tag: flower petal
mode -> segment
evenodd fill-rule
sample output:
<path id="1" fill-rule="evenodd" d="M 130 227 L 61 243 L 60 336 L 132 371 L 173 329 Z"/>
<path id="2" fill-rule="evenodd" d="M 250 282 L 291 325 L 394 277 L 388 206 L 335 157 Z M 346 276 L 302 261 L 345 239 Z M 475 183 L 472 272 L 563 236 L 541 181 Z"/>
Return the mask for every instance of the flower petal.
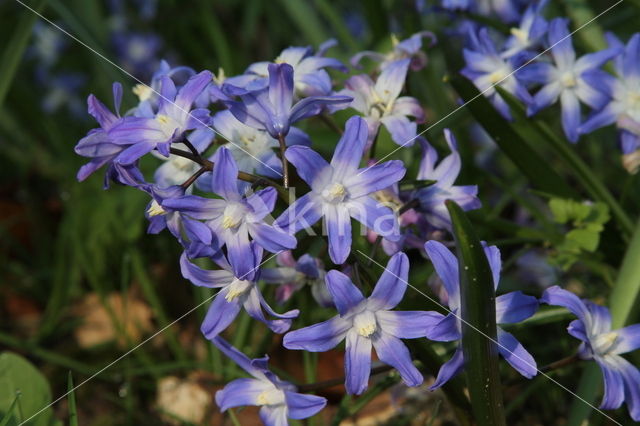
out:
<path id="1" fill-rule="evenodd" d="M 435 381 L 428 389 L 433 390 L 437 389 L 443 385 L 460 372 L 464 366 L 464 360 L 462 347 L 458 346 L 454 354 L 451 359 L 441 366 Z"/>
<path id="2" fill-rule="evenodd" d="M 218 293 L 211 304 L 208 310 L 204 320 L 201 326 L 201 331 L 207 339 L 211 340 L 227 328 L 234 320 L 240 311 L 241 310 L 241 306 L 239 298 L 235 298 L 228 302 L 225 297 L 229 290 L 225 288 Z"/>
<path id="3" fill-rule="evenodd" d="M 386 188 L 394 184 L 400 180 L 405 176 L 406 170 L 401 160 L 391 160 L 384 163 L 361 169 L 345 178 L 344 183 L 348 190 L 351 198 L 357 198 Z"/>
<path id="4" fill-rule="evenodd" d="M 316 203 L 310 192 L 292 203 L 287 210 L 281 214 L 275 222 L 276 226 L 287 231 L 292 234 L 294 234 L 303 229 L 311 228 L 322 216 L 322 207 Z"/>
<path id="5" fill-rule="evenodd" d="M 615 331 L 617 334 L 617 338 L 614 346 L 611 350 L 611 353 L 618 354 L 623 354 L 640 348 L 640 324 L 634 324 Z"/>
<path id="6" fill-rule="evenodd" d="M 368 385 L 368 380 L 370 375 L 371 359 L 372 341 L 368 338 L 359 335 L 355 330 L 351 329 L 347 334 L 346 339 L 345 368 L 346 381 L 345 385 L 347 393 L 358 395 L 363 393 L 366 389 Z"/>
<path id="7" fill-rule="evenodd" d="M 333 348 L 341 342 L 345 337 L 347 332 L 352 326 L 351 322 L 344 319 L 339 316 L 335 316 L 329 320 L 296 330 L 288 332 L 284 337 L 283 344 L 287 349 L 298 350 L 305 350 L 313 352 L 324 352 Z"/>
<path id="8" fill-rule="evenodd" d="M 604 387 L 604 393 L 602 401 L 599 408 L 604 409 L 616 409 L 621 406 L 625 398 L 625 393 L 624 384 L 621 372 L 618 369 L 616 363 L 617 359 L 613 358 L 608 359 L 606 358 L 597 361 L 603 375 Z"/>
<path id="9" fill-rule="evenodd" d="M 296 247 L 297 241 L 295 237 L 276 227 L 268 225 L 264 223 L 255 223 L 249 225 L 249 232 L 251 236 L 256 242 L 258 244 L 266 250 L 273 253 L 288 249 L 292 249 Z"/>
<path id="10" fill-rule="evenodd" d="M 348 203 L 349 215 L 378 234 L 392 241 L 397 241 L 401 238 L 398 220 L 396 215 L 391 208 L 376 200 L 369 196 L 364 196 Z"/>
<path id="11" fill-rule="evenodd" d="M 332 261 L 336 264 L 341 264 L 345 262 L 351 250 L 351 244 L 352 240 L 351 235 L 352 230 L 351 225 L 351 218 L 348 210 L 346 206 L 337 204 L 325 204 L 322 207 L 326 223 L 326 227 L 328 236 L 329 254 Z"/>
<path id="12" fill-rule="evenodd" d="M 385 363 L 394 367 L 400 374 L 404 383 L 408 386 L 419 386 L 423 381 L 423 376 L 414 365 L 411 360 L 411 356 L 408 349 L 400 339 L 389 334 L 383 333 L 377 333 L 373 340 L 373 345 L 380 360 Z"/>
<path id="13" fill-rule="evenodd" d="M 434 240 L 425 243 L 424 248 L 432 263 L 437 274 L 441 279 L 449 297 L 449 307 L 453 309 L 457 309 L 459 305 L 459 286 L 458 263 L 457 259 L 450 250 L 441 243 Z"/>
<path id="14" fill-rule="evenodd" d="M 532 316 L 537 311 L 538 305 L 538 301 L 535 297 L 526 295 L 519 291 L 515 291 L 496 297 L 496 324 L 508 324 L 520 322 Z"/>
<path id="15" fill-rule="evenodd" d="M 369 306 L 374 310 L 378 310 L 382 309 L 387 310 L 392 309 L 400 303 L 406 290 L 408 283 L 409 262 L 408 258 L 402 251 L 392 256 L 379 279 L 369 299 Z"/>
<path id="16" fill-rule="evenodd" d="M 226 385 L 222 390 L 215 393 L 215 400 L 221 412 L 223 412 L 230 408 L 242 406 L 258 406 L 258 396 L 263 392 L 271 388 L 270 383 L 256 379 L 250 378 L 243 378 L 234 380 Z"/>
<path id="17" fill-rule="evenodd" d="M 238 183 L 237 179 L 238 173 L 238 167 L 230 151 L 226 147 L 221 147 L 216 152 L 213 158 L 214 166 L 211 181 L 211 185 L 212 191 L 230 201 L 236 201 L 240 200 L 241 196 L 238 190 Z"/>
<path id="18" fill-rule="evenodd" d="M 285 391 L 285 397 L 288 410 L 288 417 L 294 419 L 304 419 L 312 416 L 316 414 L 326 406 L 327 402 L 325 398 L 319 396 Z"/>
<path id="19" fill-rule="evenodd" d="M 460 319 L 456 313 L 452 312 L 444 316 L 438 313 L 440 320 L 431 327 L 427 329 L 426 337 L 430 340 L 437 341 L 453 341 L 461 339 L 460 326 Z M 439 318 L 435 315 L 432 315 L 437 319 Z"/>
<path id="20" fill-rule="evenodd" d="M 285 156 L 289 162 L 295 166 L 298 174 L 305 182 L 311 186 L 316 178 L 326 170 L 329 165 L 317 152 L 306 146 L 297 145 L 288 148 L 285 153 Z"/>
<path id="21" fill-rule="evenodd" d="M 335 270 L 331 270 L 326 275 L 325 280 L 329 291 L 336 305 L 336 307 L 341 316 L 349 312 L 349 310 L 357 305 L 364 300 L 364 297 L 360 291 L 352 282 L 350 278 L 341 272 Z"/>
<path id="22" fill-rule="evenodd" d="M 229 284 L 235 279 L 231 272 L 224 270 L 205 270 L 195 265 L 188 260 L 186 253 L 183 252 L 180 258 L 180 266 L 183 277 L 191 281 L 194 285 L 203 287 L 216 288 L 223 287 Z"/>
<path id="23" fill-rule="evenodd" d="M 424 337 L 427 335 L 427 330 L 439 323 L 442 318 L 441 314 L 435 312 L 415 311 L 383 311 L 376 312 L 376 318 L 380 327 L 384 332 L 399 338 L 410 339 Z"/>
<path id="24" fill-rule="evenodd" d="M 362 158 L 364 147 L 366 143 L 368 135 L 368 129 L 367 124 L 361 117 L 353 116 L 345 123 L 345 132 L 341 137 L 335 149 L 331 164 L 334 170 L 333 180 L 340 181 L 349 177 L 355 173 Z"/>
<path id="25" fill-rule="evenodd" d="M 513 335 L 499 328 L 497 329 L 498 351 L 507 362 L 522 375 L 530 379 L 537 374 L 537 366 L 535 360 L 531 355 Z"/>

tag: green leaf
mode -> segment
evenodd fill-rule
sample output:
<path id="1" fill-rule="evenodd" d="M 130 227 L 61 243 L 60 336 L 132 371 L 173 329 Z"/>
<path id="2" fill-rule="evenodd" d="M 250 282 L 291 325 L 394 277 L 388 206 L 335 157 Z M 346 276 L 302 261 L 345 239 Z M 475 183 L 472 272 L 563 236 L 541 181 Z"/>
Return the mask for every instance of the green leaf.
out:
<path id="1" fill-rule="evenodd" d="M 28 425 L 49 425 L 53 420 L 51 408 L 46 408 L 51 402 L 51 393 L 49 385 L 44 376 L 27 360 L 21 356 L 10 352 L 3 352 L 0 356 L 0 416 L 4 416 L 10 409 L 17 396 L 19 394 L 18 407 L 13 414 L 16 419 L 20 424 L 38 413 L 33 419 L 29 420 Z"/>
<path id="2" fill-rule="evenodd" d="M 0 106 L 2 106 L 15 75 L 19 64 L 31 35 L 33 26 L 38 18 L 37 14 L 25 7 L 21 6 L 22 10 L 22 16 L 16 24 L 14 33 L 6 45 L 4 52 L 0 61 Z M 48 0 L 38 0 L 31 8 L 38 12 L 42 10 Z"/>
<path id="3" fill-rule="evenodd" d="M 311 5 L 311 2 L 300 1 L 296 0 L 280 0 L 280 2 L 290 17 L 293 24 L 297 25 L 298 29 L 304 36 L 307 41 L 315 45 L 316 47 L 325 41 L 329 38 L 325 32 L 321 21 L 319 20 L 316 12 Z"/>
<path id="4" fill-rule="evenodd" d="M 448 200 L 446 206 L 451 216 L 459 266 L 462 325 L 462 341 L 469 392 L 473 412 L 478 425 L 495 426 L 506 425 L 503 404 L 498 362 L 495 292 L 491 269 L 483 247 L 464 212 L 455 202 Z"/>
<path id="5" fill-rule="evenodd" d="M 77 409 L 76 403 L 75 392 L 72 375 L 71 371 L 68 374 L 68 399 L 69 421 L 69 426 L 78 426 Z"/>
<path id="6" fill-rule="evenodd" d="M 466 107 L 477 121 L 492 138 L 505 155 L 510 159 L 530 182 L 533 187 L 547 193 L 564 198 L 579 198 L 578 194 L 550 165 L 548 161 L 544 159 L 530 147 L 530 141 L 526 140 L 500 115 L 486 98 L 482 96 L 475 86 L 466 79 L 457 76 L 450 79 L 450 83 L 463 100 L 467 102 Z"/>

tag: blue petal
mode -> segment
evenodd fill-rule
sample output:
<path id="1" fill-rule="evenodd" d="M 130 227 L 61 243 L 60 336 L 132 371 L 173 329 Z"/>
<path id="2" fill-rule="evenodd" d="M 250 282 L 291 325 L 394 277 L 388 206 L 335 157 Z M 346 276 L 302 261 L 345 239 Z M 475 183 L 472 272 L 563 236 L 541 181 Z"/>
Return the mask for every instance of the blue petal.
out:
<path id="1" fill-rule="evenodd" d="M 338 204 L 324 204 L 323 209 L 328 236 L 329 254 L 333 263 L 337 264 L 341 264 L 345 262 L 351 250 L 351 232 L 352 232 L 350 215 L 346 206 Z"/>
<path id="2" fill-rule="evenodd" d="M 572 45 L 571 38 L 568 28 L 568 19 L 562 18 L 555 18 L 550 23 L 549 27 L 548 40 L 551 47 L 551 53 L 556 63 L 562 69 L 566 69 L 571 67 L 575 60 L 575 52 Z"/>
<path id="3" fill-rule="evenodd" d="M 411 147 L 416 139 L 417 129 L 417 123 L 410 121 L 405 115 L 389 115 L 381 118 L 380 120 L 389 132 L 393 141 L 401 147 Z"/>
<path id="4" fill-rule="evenodd" d="M 324 106 L 331 106 L 334 108 L 341 109 L 353 101 L 353 98 L 348 96 L 340 96 L 337 95 L 333 96 L 314 96 L 305 98 L 296 103 L 291 110 L 289 119 L 291 124 L 292 124 L 302 119 L 319 114 Z"/>
<path id="5" fill-rule="evenodd" d="M 376 200 L 368 196 L 364 196 L 356 200 L 353 200 L 348 203 L 349 215 L 378 234 L 392 241 L 398 241 L 401 237 L 399 229 L 399 225 L 397 216 L 391 208 Z"/>
<path id="6" fill-rule="evenodd" d="M 292 146 L 286 150 L 285 155 L 288 161 L 295 166 L 298 174 L 305 182 L 311 186 L 316 178 L 324 171 L 326 170 L 329 165 L 319 154 L 310 148 L 305 146 Z"/>
<path id="7" fill-rule="evenodd" d="M 261 259 L 255 259 L 247 231 L 245 227 L 241 226 L 235 231 L 228 231 L 223 236 L 227 249 L 229 260 L 234 272 L 235 276 L 241 279 L 246 279 L 255 273 Z"/>
<path id="8" fill-rule="evenodd" d="M 573 70 L 577 73 L 581 73 L 591 69 L 599 68 L 607 62 L 622 52 L 622 49 L 617 47 L 612 47 L 597 52 L 586 54 L 579 58 L 576 62 Z"/>
<path id="9" fill-rule="evenodd" d="M 427 329 L 426 337 L 430 340 L 437 341 L 455 341 L 461 339 L 460 326 L 460 319 L 454 311 L 444 316 L 438 313 L 434 315 L 434 319 L 438 320 L 438 314 L 440 320 Z"/>
<path id="10" fill-rule="evenodd" d="M 441 366 L 435 381 L 428 389 L 433 390 L 437 389 L 443 385 L 460 372 L 464 366 L 464 360 L 462 347 L 458 346 L 454 354 L 451 359 Z"/>
<path id="11" fill-rule="evenodd" d="M 299 312 L 298 310 L 294 310 L 281 314 L 277 314 L 271 309 L 263 298 L 257 287 L 253 286 L 249 291 L 248 295 L 244 301 L 243 305 L 249 316 L 265 324 L 271 330 L 275 333 L 280 334 L 287 332 L 290 328 L 292 321 L 292 319 L 298 316 Z M 262 309 L 263 307 L 268 308 L 268 313 L 278 319 L 272 320 L 265 317 Z"/>
<path id="12" fill-rule="evenodd" d="M 183 277 L 191 281 L 194 285 L 203 287 L 216 288 L 223 287 L 229 284 L 235 279 L 231 272 L 224 270 L 205 270 L 191 263 L 188 259 L 186 253 L 183 253 L 180 258 L 180 266 Z"/>
<path id="13" fill-rule="evenodd" d="M 566 136 L 570 142 L 574 143 L 579 139 L 578 128 L 581 123 L 581 114 L 579 101 L 576 95 L 571 91 L 565 90 L 560 96 L 562 111 L 562 126 Z"/>
<path id="14" fill-rule="evenodd" d="M 219 336 L 218 336 L 210 340 L 221 352 L 249 374 L 260 380 L 265 380 L 264 372 L 254 366 L 251 359 L 230 344 L 226 340 Z"/>
<path id="15" fill-rule="evenodd" d="M 275 222 L 275 225 L 293 234 L 294 234 L 303 229 L 308 229 L 318 221 L 322 216 L 322 207 L 316 202 L 311 193 L 308 193 L 303 196 L 290 205 L 289 208 L 282 213 Z"/>
<path id="16" fill-rule="evenodd" d="M 226 147 L 221 147 L 216 152 L 213 157 L 214 166 L 212 176 L 211 185 L 212 191 L 230 201 L 236 201 L 240 200 L 241 196 L 238 190 L 238 183 L 237 179 L 238 173 L 238 167 L 230 151 Z"/>
<path id="17" fill-rule="evenodd" d="M 266 405 L 261 407 L 259 411 L 259 415 L 261 420 L 265 426 L 288 426 L 287 415 L 287 408 L 285 404 L 281 405 Z"/>
<path id="18" fill-rule="evenodd" d="M 409 262 L 408 258 L 404 253 L 400 252 L 391 257 L 384 271 L 380 277 L 369 299 L 371 304 L 370 307 L 374 310 L 387 310 L 392 309 L 400 303 L 406 290 L 408 282 Z"/>
<path id="19" fill-rule="evenodd" d="M 545 290 L 545 291 L 540 299 L 541 302 L 551 305 L 564 307 L 579 318 L 584 323 L 590 318 L 590 314 L 585 304 L 579 297 L 572 293 L 557 286 L 552 286 Z"/>
<path id="20" fill-rule="evenodd" d="M 604 393 L 602 401 L 600 405 L 600 409 L 616 409 L 621 406 L 625 398 L 625 393 L 624 384 L 621 372 L 618 370 L 614 359 L 613 358 L 610 363 L 606 358 L 597 362 L 600 367 L 603 375 L 604 387 Z"/>
<path id="21" fill-rule="evenodd" d="M 192 195 L 188 195 L 179 198 L 165 199 L 161 204 L 163 208 L 169 209 L 185 213 L 189 216 L 195 219 L 201 219 L 205 220 L 215 218 L 219 216 L 223 213 L 227 203 L 223 200 L 217 199 L 210 199 Z"/>
<path id="22" fill-rule="evenodd" d="M 426 252 L 434 266 L 436 272 L 442 281 L 448 294 L 449 302 L 449 307 L 457 310 L 459 302 L 459 286 L 458 263 L 457 259 L 450 250 L 446 248 L 443 244 L 434 240 L 426 242 L 424 247 Z"/>
<path id="23" fill-rule="evenodd" d="M 614 346 L 611 351 L 611 353 L 618 354 L 623 354 L 640 348 L 640 324 L 634 324 L 615 331 L 617 334 L 617 339 Z"/>
<path id="24" fill-rule="evenodd" d="M 293 67 L 285 63 L 280 64 L 268 64 L 269 80 L 269 99 L 274 109 L 273 111 L 275 119 L 279 121 L 277 126 L 280 134 L 285 135 L 289 132 L 289 113 L 291 108 L 293 96 Z"/>
<path id="25" fill-rule="evenodd" d="M 353 394 L 358 395 L 363 393 L 366 389 L 368 385 L 368 380 L 370 375 L 372 343 L 370 339 L 362 336 L 352 329 L 347 333 L 346 342 L 345 365 L 345 370 L 346 380 L 345 387 L 348 394 Z"/>
<path id="26" fill-rule="evenodd" d="M 295 237 L 275 227 L 262 223 L 249 224 L 249 232 L 254 241 L 266 250 L 273 253 L 288 249 L 292 249 L 296 247 L 297 241 Z"/>
<path id="27" fill-rule="evenodd" d="M 333 348 L 341 342 L 345 337 L 347 332 L 352 326 L 351 322 L 345 320 L 339 316 L 335 316 L 329 320 L 296 330 L 288 332 L 284 337 L 283 344 L 287 349 L 300 350 L 305 350 L 313 352 L 324 352 Z"/>
<path id="28" fill-rule="evenodd" d="M 134 163 L 140 158 L 154 149 L 154 145 L 150 143 L 146 143 L 137 143 L 131 146 L 124 150 L 116 157 L 115 161 L 123 165 L 129 165 Z"/>
<path id="29" fill-rule="evenodd" d="M 614 109 L 611 103 L 606 106 L 600 111 L 593 113 L 578 129 L 579 134 L 587 134 L 602 127 L 615 123 L 618 116 L 618 112 Z"/>
<path id="30" fill-rule="evenodd" d="M 355 173 L 361 161 L 368 134 L 367 124 L 361 117 L 353 116 L 346 122 L 345 131 L 335 149 L 331 164 L 334 170 L 333 180 L 341 181 Z"/>
<path id="31" fill-rule="evenodd" d="M 329 291 L 333 299 L 337 309 L 340 315 L 344 315 L 364 300 L 364 297 L 360 291 L 345 274 L 336 270 L 331 270 L 326 275 L 325 280 Z"/>
<path id="32" fill-rule="evenodd" d="M 497 336 L 498 342 L 498 349 L 503 358 L 515 369 L 524 376 L 530 379 L 537 374 L 537 366 L 534 359 L 531 355 L 513 335 L 499 328 Z"/>
<path id="33" fill-rule="evenodd" d="M 496 324 L 508 324 L 520 322 L 532 316 L 537 311 L 538 305 L 538 301 L 535 297 L 526 295 L 519 291 L 515 291 L 496 297 Z"/>
<path id="34" fill-rule="evenodd" d="M 212 74 L 208 71 L 203 71 L 198 74 L 191 77 L 180 89 L 175 99 L 174 105 L 182 111 L 180 112 L 186 112 L 191 109 L 192 104 L 210 82 L 212 82 Z"/>
<path id="35" fill-rule="evenodd" d="M 357 173 L 352 174 L 345 179 L 343 183 L 347 188 L 351 198 L 357 198 L 386 188 L 393 185 L 404 177 L 406 170 L 401 160 L 393 160 L 358 170 Z"/>
<path id="36" fill-rule="evenodd" d="M 376 318 L 382 331 L 399 338 L 408 339 L 426 337 L 428 330 L 438 323 L 442 320 L 442 315 L 435 312 L 413 311 L 377 311 Z"/>
<path id="37" fill-rule="evenodd" d="M 228 292 L 228 289 L 222 289 L 216 296 L 210 306 L 201 327 L 201 331 L 207 339 L 211 340 L 227 328 L 234 320 L 240 311 L 241 307 L 240 301 L 238 297 L 229 302 L 225 297 Z"/>
<path id="38" fill-rule="evenodd" d="M 325 398 L 318 396 L 285 391 L 285 397 L 288 410 L 288 417 L 294 419 L 304 419 L 312 416 L 316 414 L 326 406 L 327 402 Z"/>
<path id="39" fill-rule="evenodd" d="M 273 386 L 266 382 L 249 378 L 242 378 L 234 380 L 226 385 L 222 390 L 216 392 L 215 397 L 216 403 L 222 413 L 228 409 L 241 406 L 258 406 L 258 396 L 263 392 Z"/>
<path id="40" fill-rule="evenodd" d="M 377 333 L 373 340 L 373 345 L 380 360 L 385 363 L 394 367 L 400 374 L 404 383 L 408 386 L 419 386 L 423 381 L 423 377 L 415 366 L 413 365 L 409 351 L 402 341 L 396 337 L 385 333 Z"/>
<path id="41" fill-rule="evenodd" d="M 625 398 L 628 408 L 629 413 L 632 419 L 637 422 L 640 421 L 640 372 L 637 367 L 634 366 L 625 359 L 621 357 L 615 357 L 618 369 L 621 373 L 624 382 L 625 394 Z"/>

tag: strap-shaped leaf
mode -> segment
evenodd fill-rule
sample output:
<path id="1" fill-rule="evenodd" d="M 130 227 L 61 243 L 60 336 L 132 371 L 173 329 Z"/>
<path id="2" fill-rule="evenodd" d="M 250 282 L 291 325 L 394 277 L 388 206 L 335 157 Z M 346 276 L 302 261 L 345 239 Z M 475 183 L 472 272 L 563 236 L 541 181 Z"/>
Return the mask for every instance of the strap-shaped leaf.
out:
<path id="1" fill-rule="evenodd" d="M 471 404 L 477 425 L 496 426 L 506 425 L 505 420 L 498 363 L 495 293 L 491 269 L 483 248 L 463 210 L 455 202 L 448 200 L 446 205 L 451 216 L 459 263 L 462 328 L 462 343 Z"/>

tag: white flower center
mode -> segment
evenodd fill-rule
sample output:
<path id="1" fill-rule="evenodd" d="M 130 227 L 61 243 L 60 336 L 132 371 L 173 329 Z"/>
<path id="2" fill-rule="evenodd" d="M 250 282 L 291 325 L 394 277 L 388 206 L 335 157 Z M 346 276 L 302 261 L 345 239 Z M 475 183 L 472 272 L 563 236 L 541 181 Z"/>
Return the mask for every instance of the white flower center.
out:
<path id="1" fill-rule="evenodd" d="M 354 316 L 353 325 L 357 332 L 359 334 L 364 337 L 369 337 L 376 332 L 377 328 L 378 328 L 376 318 L 374 313 L 370 311 L 366 310 Z"/>
<path id="2" fill-rule="evenodd" d="M 240 280 L 236 278 L 228 287 L 228 291 L 226 295 L 225 294 L 225 299 L 229 302 L 233 301 L 236 298 L 244 294 L 252 286 L 252 282 L 247 280 Z"/>
<path id="3" fill-rule="evenodd" d="M 176 129 L 179 127 L 177 122 L 169 116 L 161 114 L 158 114 L 155 119 L 161 124 L 161 132 L 168 137 L 172 137 Z"/>
<path id="4" fill-rule="evenodd" d="M 270 405 L 280 405 L 285 403 L 285 395 L 283 391 L 274 387 L 273 389 L 266 390 L 260 393 L 257 397 L 256 401 L 259 406 Z"/>
<path id="5" fill-rule="evenodd" d="M 606 333 L 597 335 L 592 341 L 592 347 L 595 352 L 600 355 L 606 355 L 615 345 L 618 337 L 618 333 L 614 331 Z"/>
<path id="6" fill-rule="evenodd" d="M 328 186 L 322 191 L 322 195 L 325 200 L 331 203 L 338 203 L 344 201 L 348 194 L 346 188 L 342 184 L 338 183 L 333 183 Z"/>
<path id="7" fill-rule="evenodd" d="M 240 225 L 243 220 L 244 215 L 246 214 L 246 210 L 244 206 L 238 203 L 230 203 L 225 209 L 223 214 L 222 223 L 222 227 L 225 229 L 236 228 Z"/>
<path id="8" fill-rule="evenodd" d="M 151 203 L 150 206 L 147 211 L 150 217 L 153 217 L 166 214 L 167 212 L 160 206 L 158 202 L 154 199 Z"/>
<path id="9" fill-rule="evenodd" d="M 493 84 L 501 83 L 508 77 L 511 71 L 512 70 L 508 69 L 506 66 L 502 66 L 490 74 L 489 75 L 488 77 L 490 84 L 495 85 Z"/>
<path id="10" fill-rule="evenodd" d="M 561 75 L 560 80 L 563 85 L 567 88 L 570 88 L 576 86 L 577 82 L 576 83 L 576 78 L 573 72 L 571 71 L 566 71 Z"/>

